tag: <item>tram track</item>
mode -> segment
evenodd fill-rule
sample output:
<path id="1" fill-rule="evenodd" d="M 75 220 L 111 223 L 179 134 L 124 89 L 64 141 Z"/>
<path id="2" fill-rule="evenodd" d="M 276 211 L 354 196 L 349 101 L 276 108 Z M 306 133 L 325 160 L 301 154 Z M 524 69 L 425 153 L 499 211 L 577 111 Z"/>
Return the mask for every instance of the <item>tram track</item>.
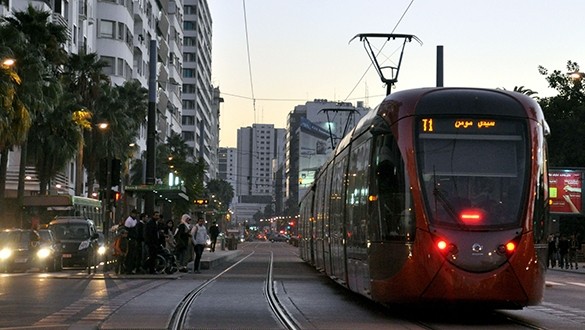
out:
<path id="1" fill-rule="evenodd" d="M 168 326 L 168 330 L 178 330 L 188 327 L 187 320 L 198 297 L 202 296 L 203 292 L 219 279 L 227 274 L 234 268 L 256 253 L 253 251 L 240 260 L 213 277 L 209 279 L 189 292 L 178 305 L 174 311 Z M 283 328 L 290 330 L 296 330 L 300 328 L 297 322 L 279 301 L 274 283 L 273 274 L 273 265 L 274 261 L 273 252 L 270 253 L 268 268 L 264 282 L 263 293 L 271 312 L 275 319 L 279 321 Z"/>

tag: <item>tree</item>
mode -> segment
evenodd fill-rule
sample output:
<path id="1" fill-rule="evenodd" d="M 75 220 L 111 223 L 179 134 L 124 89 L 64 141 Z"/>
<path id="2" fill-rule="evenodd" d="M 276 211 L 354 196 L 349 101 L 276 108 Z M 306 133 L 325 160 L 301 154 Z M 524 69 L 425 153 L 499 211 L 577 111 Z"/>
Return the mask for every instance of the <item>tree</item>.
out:
<path id="1" fill-rule="evenodd" d="M 103 73 L 103 68 L 109 65 L 107 62 L 100 60 L 96 53 L 87 54 L 84 50 L 78 54 L 70 54 L 63 73 L 63 83 L 71 93 L 71 97 L 78 103 L 78 111 L 86 112 L 86 116 L 93 117 L 97 101 L 103 92 L 103 85 L 110 82 L 109 77 Z M 83 192 L 83 176 L 85 147 L 86 143 L 92 144 L 92 134 L 87 133 L 87 137 L 91 139 L 86 142 L 86 132 L 91 131 L 93 127 L 91 121 L 87 126 L 87 121 L 85 119 L 77 121 L 78 127 L 78 150 L 76 166 L 75 194 L 80 196 Z"/>
<path id="2" fill-rule="evenodd" d="M 229 207 L 232 200 L 234 196 L 234 191 L 232 185 L 228 182 L 224 180 L 220 179 L 213 179 L 208 182 L 206 186 L 207 191 L 211 195 L 215 195 L 218 200 L 222 203 L 222 210 L 227 210 Z"/>
<path id="3" fill-rule="evenodd" d="M 30 116 L 27 108 L 20 99 L 17 90 L 21 82 L 20 77 L 12 66 L 2 63 L 0 65 L 0 153 L 1 157 L 0 172 L 0 199 L 4 200 L 4 196 L 8 157 L 9 150 L 11 146 L 18 145 L 24 141 L 30 125 Z M 13 57 L 12 51 L 7 45 L 17 42 L 24 42 L 24 36 L 20 34 L 0 26 L 0 49 L 3 50 L 0 54 L 0 60 L 8 59 Z"/>
<path id="4" fill-rule="evenodd" d="M 67 40 L 66 27 L 48 22 L 51 12 L 36 9 L 30 4 L 25 11 L 14 11 L 13 16 L 3 18 L 2 28 L 14 35 L 20 34 L 24 36 L 22 43 L 14 44 L 12 49 L 18 64 L 16 70 L 22 81 L 15 92 L 25 107 L 29 110 L 30 118 L 34 122 L 38 114 L 47 111 L 52 111 L 56 105 L 62 90 L 58 80 L 59 67 L 65 62 L 66 54 L 62 46 Z M 20 204 L 24 191 L 24 184 L 25 168 L 27 164 L 27 147 L 26 138 L 21 143 L 21 153 L 18 188 L 17 196 Z"/>
<path id="5" fill-rule="evenodd" d="M 563 166 L 580 167 L 585 166 L 585 154 L 582 152 L 585 148 L 585 142 L 582 140 L 585 135 L 585 126 L 581 123 L 585 122 L 585 87 L 582 82 L 583 75 L 578 76 L 576 80 L 566 73 L 569 72 L 579 72 L 579 66 L 576 62 L 568 61 L 566 66 L 567 71 L 563 72 L 559 70 L 555 70 L 551 73 L 545 68 L 540 65 L 539 70 L 540 74 L 544 75 L 550 87 L 558 91 L 558 95 L 540 99 L 539 102 L 551 131 L 551 135 L 548 140 L 549 149 L 549 162 L 550 166 Z"/>

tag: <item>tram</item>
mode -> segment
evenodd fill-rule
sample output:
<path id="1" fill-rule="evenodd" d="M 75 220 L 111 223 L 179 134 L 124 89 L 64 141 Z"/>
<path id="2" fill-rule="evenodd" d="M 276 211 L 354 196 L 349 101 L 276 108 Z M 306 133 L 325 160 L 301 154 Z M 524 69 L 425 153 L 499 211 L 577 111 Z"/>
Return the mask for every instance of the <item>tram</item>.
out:
<path id="1" fill-rule="evenodd" d="M 539 304 L 543 297 L 546 267 L 546 241 L 548 234 L 548 184 L 546 139 L 549 129 L 539 105 L 532 98 L 518 93 L 499 90 L 467 88 L 423 88 L 397 92 L 386 97 L 380 105 L 365 116 L 348 135 L 344 137 L 320 170 L 313 185 L 301 200 L 299 227 L 301 258 L 349 289 L 384 304 L 444 304 L 478 305 L 489 308 L 521 309 L 525 306 Z"/>

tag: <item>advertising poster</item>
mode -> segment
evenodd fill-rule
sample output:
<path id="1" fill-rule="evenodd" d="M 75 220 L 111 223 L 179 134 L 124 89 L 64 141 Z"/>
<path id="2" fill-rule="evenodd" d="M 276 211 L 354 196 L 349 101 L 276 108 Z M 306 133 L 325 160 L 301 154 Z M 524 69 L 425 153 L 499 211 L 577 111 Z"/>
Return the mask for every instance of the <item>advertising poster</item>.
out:
<path id="1" fill-rule="evenodd" d="M 579 170 L 550 169 L 549 174 L 549 196 L 551 201 L 550 208 L 550 213 L 575 214 L 579 214 L 583 213 L 582 186 L 583 172 Z"/>

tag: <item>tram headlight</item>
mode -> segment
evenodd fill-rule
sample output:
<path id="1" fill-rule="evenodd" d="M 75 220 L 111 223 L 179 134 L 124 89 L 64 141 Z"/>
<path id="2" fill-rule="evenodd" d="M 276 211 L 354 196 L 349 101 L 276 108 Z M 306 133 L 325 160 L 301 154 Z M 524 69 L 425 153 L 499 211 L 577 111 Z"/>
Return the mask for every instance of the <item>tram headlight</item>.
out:
<path id="1" fill-rule="evenodd" d="M 102 245 L 101 247 L 100 245 L 97 251 L 98 255 L 105 255 L 106 253 L 106 247 Z"/>
<path id="2" fill-rule="evenodd" d="M 8 248 L 4 248 L 0 250 L 0 260 L 5 260 L 11 257 L 12 253 L 13 253 L 12 249 Z"/>

